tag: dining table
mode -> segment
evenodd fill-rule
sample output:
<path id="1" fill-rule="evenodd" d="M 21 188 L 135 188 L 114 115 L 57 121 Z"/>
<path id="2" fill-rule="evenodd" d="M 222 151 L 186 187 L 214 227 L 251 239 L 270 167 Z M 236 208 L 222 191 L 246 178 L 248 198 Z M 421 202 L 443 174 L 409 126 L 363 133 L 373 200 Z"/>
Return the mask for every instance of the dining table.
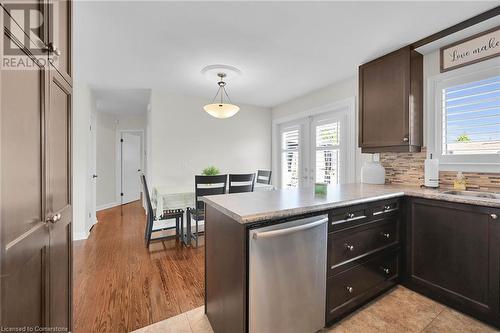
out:
<path id="1" fill-rule="evenodd" d="M 181 209 L 186 210 L 187 207 L 195 207 L 195 191 L 178 191 L 174 190 L 169 186 L 161 185 L 153 187 L 152 200 L 156 208 L 156 216 L 159 221 L 164 210 L 168 210 Z M 184 220 L 186 224 L 186 228 L 181 229 L 186 230 L 186 234 L 181 235 L 181 241 L 186 245 L 191 245 L 191 223 L 185 217 Z M 277 189 L 272 185 L 270 184 L 254 183 L 254 191 L 271 191 Z"/>

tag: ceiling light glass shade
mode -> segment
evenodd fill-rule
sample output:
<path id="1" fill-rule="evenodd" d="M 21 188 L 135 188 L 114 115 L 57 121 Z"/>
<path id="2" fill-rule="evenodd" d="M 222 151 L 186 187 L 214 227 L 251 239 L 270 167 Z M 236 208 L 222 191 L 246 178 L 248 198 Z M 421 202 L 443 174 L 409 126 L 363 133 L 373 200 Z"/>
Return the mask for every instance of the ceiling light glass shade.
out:
<path id="1" fill-rule="evenodd" d="M 212 116 L 218 118 L 222 119 L 232 117 L 241 109 L 236 105 L 225 103 L 214 103 L 212 104 L 208 104 L 203 107 L 206 112 Z"/>

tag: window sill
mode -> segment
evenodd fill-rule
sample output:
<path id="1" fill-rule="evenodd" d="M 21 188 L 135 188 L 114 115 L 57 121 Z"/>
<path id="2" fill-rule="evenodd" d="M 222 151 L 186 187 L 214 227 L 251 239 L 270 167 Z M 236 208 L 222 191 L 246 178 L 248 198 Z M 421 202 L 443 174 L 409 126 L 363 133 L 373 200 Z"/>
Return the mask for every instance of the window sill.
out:
<path id="1" fill-rule="evenodd" d="M 500 173 L 500 163 L 465 163 L 441 162 L 440 160 L 439 167 L 439 171 L 459 171 L 468 172 L 489 173 Z"/>

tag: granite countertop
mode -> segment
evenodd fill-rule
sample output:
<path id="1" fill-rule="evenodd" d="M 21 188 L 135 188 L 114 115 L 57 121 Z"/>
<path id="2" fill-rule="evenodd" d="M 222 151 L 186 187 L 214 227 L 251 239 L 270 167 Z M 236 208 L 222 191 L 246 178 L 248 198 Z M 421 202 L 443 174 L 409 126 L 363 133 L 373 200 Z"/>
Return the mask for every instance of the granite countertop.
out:
<path id="1" fill-rule="evenodd" d="M 440 200 L 500 208 L 500 200 L 481 198 L 464 197 L 442 193 L 444 189 L 426 189 L 413 186 L 391 185 L 374 185 L 355 183 L 329 186 L 327 196 L 314 195 L 314 188 L 289 189 L 270 191 L 265 191 L 209 196 L 201 198 L 205 203 L 215 208 L 240 223 L 244 224 L 308 213 L 385 199 L 404 196 L 408 196 Z"/>

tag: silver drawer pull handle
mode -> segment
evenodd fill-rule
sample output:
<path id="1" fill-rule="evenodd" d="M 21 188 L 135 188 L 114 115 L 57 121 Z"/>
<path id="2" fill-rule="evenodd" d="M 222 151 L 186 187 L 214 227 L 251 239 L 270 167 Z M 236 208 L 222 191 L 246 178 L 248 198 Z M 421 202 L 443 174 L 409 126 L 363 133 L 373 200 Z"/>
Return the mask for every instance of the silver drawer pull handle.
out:
<path id="1" fill-rule="evenodd" d="M 496 220 L 498 218 L 497 214 L 493 214 L 495 213 L 491 214 L 490 215 L 491 219 Z"/>
<path id="2" fill-rule="evenodd" d="M 389 233 L 381 232 L 381 235 L 386 238 L 389 239 L 390 238 L 390 234 Z"/>
<path id="3" fill-rule="evenodd" d="M 353 213 L 348 213 L 347 216 L 348 219 L 351 219 L 355 217 L 355 214 Z"/>
<path id="4" fill-rule="evenodd" d="M 349 286 L 347 286 L 346 289 L 349 293 L 352 293 L 353 291 L 353 287 Z"/>
<path id="5" fill-rule="evenodd" d="M 390 269 L 389 268 L 381 267 L 382 271 L 387 275 L 391 274 L 390 273 Z"/>
<path id="6" fill-rule="evenodd" d="M 384 207 L 385 212 L 386 211 L 391 209 L 392 208 L 388 205 L 387 205 L 385 206 Z"/>
<path id="7" fill-rule="evenodd" d="M 354 250 L 354 246 L 353 245 L 345 244 L 345 248 L 346 246 L 347 250 L 352 251 Z"/>

